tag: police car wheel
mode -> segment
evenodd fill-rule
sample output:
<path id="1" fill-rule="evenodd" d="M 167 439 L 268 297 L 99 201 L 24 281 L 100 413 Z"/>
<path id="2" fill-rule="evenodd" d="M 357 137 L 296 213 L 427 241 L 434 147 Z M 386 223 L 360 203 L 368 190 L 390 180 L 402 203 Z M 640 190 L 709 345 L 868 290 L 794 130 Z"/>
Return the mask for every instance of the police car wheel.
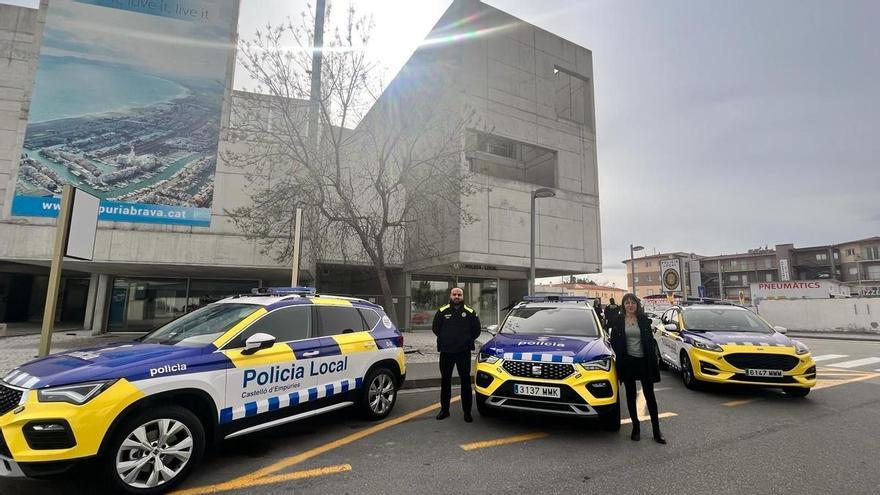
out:
<path id="1" fill-rule="evenodd" d="M 481 416 L 488 417 L 497 416 L 497 410 L 486 404 L 488 397 L 484 395 L 479 393 L 475 393 L 476 399 L 476 407 L 478 412 Z"/>
<path id="2" fill-rule="evenodd" d="M 784 388 L 783 391 L 787 396 L 794 397 L 805 397 L 809 394 L 810 390 L 809 388 Z"/>
<path id="3" fill-rule="evenodd" d="M 162 493 L 183 480 L 200 460 L 204 450 L 205 438 L 204 429 L 199 419 L 189 410 L 175 406 L 148 409 L 128 419 L 117 429 L 111 442 L 106 450 L 103 460 L 105 472 L 118 490 L 128 493 L 145 494 Z"/>
<path id="4" fill-rule="evenodd" d="M 611 410 L 601 415 L 599 419 L 602 429 L 606 431 L 615 432 L 620 430 L 621 424 L 620 408 L 619 404 L 614 406 Z"/>
<path id="5" fill-rule="evenodd" d="M 681 355 L 681 374 L 683 383 L 688 389 L 695 390 L 699 389 L 700 384 L 694 375 L 692 365 L 688 356 L 684 351 Z"/>
<path id="6" fill-rule="evenodd" d="M 392 372 L 386 368 L 378 368 L 371 371 L 364 381 L 365 385 L 361 393 L 360 405 L 363 413 L 367 419 L 374 420 L 384 419 L 391 411 L 395 404 L 397 395 L 396 380 Z"/>

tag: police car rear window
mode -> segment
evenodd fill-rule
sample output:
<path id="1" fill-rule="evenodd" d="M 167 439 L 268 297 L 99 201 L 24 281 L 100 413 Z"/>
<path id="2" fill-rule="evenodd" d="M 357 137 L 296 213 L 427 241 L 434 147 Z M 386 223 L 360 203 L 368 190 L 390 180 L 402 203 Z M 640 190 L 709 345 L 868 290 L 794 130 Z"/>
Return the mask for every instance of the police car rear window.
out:
<path id="1" fill-rule="evenodd" d="M 524 307 L 513 309 L 502 325 L 500 332 L 505 333 L 552 335 L 589 337 L 598 337 L 598 332 L 592 312 L 581 308 L 549 307 Z"/>
<path id="2" fill-rule="evenodd" d="M 187 314 L 171 322 L 143 337 L 142 341 L 146 343 L 191 346 L 202 346 L 213 341 L 262 306 L 252 304 L 234 303 L 232 304 L 211 304 Z"/>

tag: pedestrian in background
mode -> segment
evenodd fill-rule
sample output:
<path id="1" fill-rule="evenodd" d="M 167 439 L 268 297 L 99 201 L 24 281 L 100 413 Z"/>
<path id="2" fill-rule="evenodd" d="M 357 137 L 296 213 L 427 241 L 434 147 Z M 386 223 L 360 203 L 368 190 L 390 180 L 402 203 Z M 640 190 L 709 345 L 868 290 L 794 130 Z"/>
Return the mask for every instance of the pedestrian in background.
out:
<path id="1" fill-rule="evenodd" d="M 605 325 L 608 329 L 620 313 L 620 308 L 615 302 L 615 300 L 612 296 L 609 300 L 609 304 L 605 307 L 604 311 L 604 315 Z"/>
<path id="2" fill-rule="evenodd" d="M 453 368 L 457 368 L 461 383 L 461 400 L 465 422 L 472 422 L 471 408 L 473 400 L 471 382 L 471 351 L 475 349 L 475 341 L 481 333 L 479 318 L 473 309 L 464 304 L 462 288 L 451 289 L 449 303 L 439 308 L 433 320 L 432 331 L 437 337 L 437 346 L 440 353 L 441 392 L 440 397 L 441 408 L 436 418 L 439 421 L 448 417 L 451 398 L 451 380 Z"/>
<path id="3" fill-rule="evenodd" d="M 640 426 L 636 401 L 636 381 L 640 381 L 651 419 L 654 439 L 658 443 L 665 445 L 666 441 L 660 430 L 657 404 L 654 392 L 653 384 L 661 381 L 655 345 L 651 329 L 651 320 L 646 316 L 639 300 L 634 294 L 628 293 L 622 298 L 623 312 L 614 319 L 611 325 L 611 345 L 615 353 L 618 376 L 625 386 L 627 404 L 632 422 L 631 440 L 640 441 Z"/>

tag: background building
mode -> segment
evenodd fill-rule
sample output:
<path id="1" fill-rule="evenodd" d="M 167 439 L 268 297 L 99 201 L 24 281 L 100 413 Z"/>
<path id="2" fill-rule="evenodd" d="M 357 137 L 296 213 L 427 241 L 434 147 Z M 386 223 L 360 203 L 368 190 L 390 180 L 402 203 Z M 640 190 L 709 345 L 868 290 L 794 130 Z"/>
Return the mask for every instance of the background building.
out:
<path id="1" fill-rule="evenodd" d="M 693 253 L 673 252 L 634 257 L 635 268 L 632 267 L 629 259 L 623 261 L 626 267 L 628 291 L 632 291 L 633 284 L 635 280 L 637 298 L 649 295 L 665 294 L 662 287 L 660 263 L 661 260 L 678 258 L 680 261 L 681 273 L 684 285 L 688 295 L 697 295 L 697 287 L 700 283 L 699 272 L 699 264 L 690 265 L 692 261 L 700 259 L 702 257 Z"/>
<path id="2" fill-rule="evenodd" d="M 536 287 L 536 292 L 540 292 L 548 287 L 562 289 L 565 294 L 576 296 L 582 296 L 593 299 L 599 299 L 603 306 L 607 304 L 611 298 L 615 299 L 616 303 L 620 303 L 623 296 L 626 292 L 623 288 L 586 283 L 557 283 L 559 284 L 540 285 Z"/>
<path id="3" fill-rule="evenodd" d="M 486 191 L 464 199 L 478 220 L 466 225 L 452 221 L 440 253 L 432 257 L 389 260 L 401 327 L 426 328 L 425 315 L 444 302 L 452 285 L 464 286 L 467 302 L 478 309 L 484 326 L 497 322 L 501 307 L 526 293 L 529 261 L 529 200 L 537 187 L 553 187 L 557 196 L 537 201 L 537 273 L 538 277 L 599 272 L 602 262 L 601 253 L 592 62 L 591 51 L 480 2 L 456 0 L 427 37 L 448 37 L 452 42 L 420 47 L 379 99 L 378 106 L 395 105 L 405 110 L 407 103 L 395 86 L 417 77 L 441 77 L 450 83 L 444 88 L 472 107 L 491 132 L 470 130 L 461 138 L 477 143 L 476 151 L 462 158 Z M 99 223 L 94 262 L 65 261 L 57 320 L 82 323 L 95 331 L 148 330 L 205 303 L 261 285 L 289 285 L 289 267 L 282 266 L 241 233 L 226 212 L 247 202 L 248 173 L 239 166 L 217 159 L 209 226 L 160 225 L 112 221 Z M 39 10 L 0 5 L 0 38 L 13 42 L 0 44 L 0 322 L 38 321 L 42 315 L 55 220 L 10 215 L 48 7 L 45 0 Z M 300 281 L 316 285 L 319 291 L 377 298 L 380 291 L 368 267 L 344 262 L 333 254 L 305 250 Z M 219 147 L 233 146 L 228 137 L 232 110 L 258 96 L 230 91 L 233 70 L 229 68 Z"/>

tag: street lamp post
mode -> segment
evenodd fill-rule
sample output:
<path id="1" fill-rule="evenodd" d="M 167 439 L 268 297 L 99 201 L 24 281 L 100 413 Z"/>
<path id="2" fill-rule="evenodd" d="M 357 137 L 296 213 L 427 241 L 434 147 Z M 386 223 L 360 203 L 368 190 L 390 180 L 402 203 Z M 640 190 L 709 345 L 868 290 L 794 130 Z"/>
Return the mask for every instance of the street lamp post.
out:
<path id="1" fill-rule="evenodd" d="M 535 227 L 536 221 L 535 200 L 538 198 L 546 198 L 555 196 L 555 191 L 548 188 L 540 188 L 533 191 L 531 195 L 530 213 L 531 217 L 530 226 L 530 264 L 529 287 L 529 295 L 534 295 L 535 275 Z"/>
<path id="2" fill-rule="evenodd" d="M 644 249 L 644 247 L 639 245 L 637 247 L 630 243 L 630 254 L 631 262 L 630 267 L 631 269 L 633 294 L 637 295 L 636 288 L 636 281 L 634 259 L 634 252 L 639 251 Z"/>

